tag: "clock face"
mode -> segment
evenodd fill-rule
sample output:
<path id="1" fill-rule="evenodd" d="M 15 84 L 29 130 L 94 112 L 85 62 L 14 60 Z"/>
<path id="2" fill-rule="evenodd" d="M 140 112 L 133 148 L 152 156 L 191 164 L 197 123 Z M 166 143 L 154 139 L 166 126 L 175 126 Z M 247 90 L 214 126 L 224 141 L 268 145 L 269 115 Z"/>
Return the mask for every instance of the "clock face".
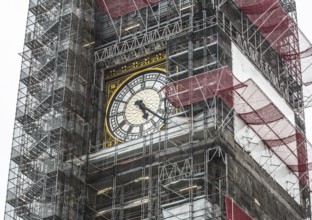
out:
<path id="1" fill-rule="evenodd" d="M 166 73 L 158 69 L 153 69 L 137 73 L 127 79 L 123 83 L 115 92 L 110 99 L 108 104 L 106 120 L 106 126 L 110 134 L 120 141 L 126 141 L 136 139 L 142 136 L 150 134 L 159 131 L 160 127 L 164 124 L 164 118 L 166 114 L 165 105 L 165 93 L 161 90 L 167 82 Z M 167 108 L 167 113 L 173 108 L 171 107 Z"/>

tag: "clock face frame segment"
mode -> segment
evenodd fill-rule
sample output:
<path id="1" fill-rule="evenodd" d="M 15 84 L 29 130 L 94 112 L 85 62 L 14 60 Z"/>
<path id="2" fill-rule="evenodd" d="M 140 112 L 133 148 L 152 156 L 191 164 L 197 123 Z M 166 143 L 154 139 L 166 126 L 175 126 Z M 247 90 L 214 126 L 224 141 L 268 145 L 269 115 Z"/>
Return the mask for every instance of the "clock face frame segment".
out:
<path id="1" fill-rule="evenodd" d="M 121 141 L 129 141 L 158 131 L 163 124 L 163 119 L 165 116 L 165 95 L 162 89 L 167 83 L 166 73 L 160 69 L 150 69 L 144 71 L 138 72 L 126 79 L 116 90 L 113 94 L 108 103 L 105 125 L 110 135 Z M 142 109 L 140 109 L 138 105 L 134 105 L 136 101 L 142 101 L 147 108 L 156 114 L 146 111 L 147 118 L 143 117 L 144 113 Z"/>

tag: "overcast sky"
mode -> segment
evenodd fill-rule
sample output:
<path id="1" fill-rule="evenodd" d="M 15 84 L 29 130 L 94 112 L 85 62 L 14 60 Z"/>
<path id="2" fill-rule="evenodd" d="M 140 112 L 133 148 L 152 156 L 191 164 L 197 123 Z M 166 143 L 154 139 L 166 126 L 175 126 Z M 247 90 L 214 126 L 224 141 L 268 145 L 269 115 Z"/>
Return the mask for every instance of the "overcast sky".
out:
<path id="1" fill-rule="evenodd" d="M 1 74 L 2 78 L 0 80 L 0 132 L 1 144 L 0 159 L 1 163 L 0 172 L 0 219 L 3 219 L 7 184 L 9 163 L 13 130 L 17 93 L 21 62 L 21 59 L 18 53 L 22 52 L 23 48 L 24 37 L 28 4 L 28 0 L 2 0 L 1 5 L 2 11 L 0 14 L 0 24 L 1 29 L 0 40 L 0 60 Z M 312 36 L 312 0 L 297 0 L 299 26 L 311 42 Z M 312 116 L 312 108 L 307 111 L 306 115 L 307 135 L 309 136 L 309 140 L 312 140 Z"/>

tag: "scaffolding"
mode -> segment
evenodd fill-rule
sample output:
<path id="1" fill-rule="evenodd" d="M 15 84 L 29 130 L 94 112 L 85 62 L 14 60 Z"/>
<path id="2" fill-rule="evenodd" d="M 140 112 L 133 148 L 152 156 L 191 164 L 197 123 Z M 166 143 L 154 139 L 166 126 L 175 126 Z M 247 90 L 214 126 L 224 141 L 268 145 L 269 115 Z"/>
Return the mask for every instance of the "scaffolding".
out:
<path id="1" fill-rule="evenodd" d="M 116 18 L 136 11 L 149 6 L 150 5 L 158 2 L 161 0 L 154 0 L 146 1 L 142 0 L 136 1 L 128 0 L 124 1 L 118 0 L 117 1 L 111 0 L 106 1 L 104 0 L 99 0 L 97 1 L 102 10 L 103 10 L 113 18 Z"/>
<path id="2" fill-rule="evenodd" d="M 5 219 L 82 219 L 85 213 L 87 189 L 85 179 L 86 171 L 67 161 L 88 153 L 90 138 L 91 109 L 89 103 L 93 69 L 93 47 L 89 46 L 94 42 L 92 17 L 94 13 L 92 1 L 70 0 L 66 1 L 56 0 L 30 0 L 26 28 L 24 49 L 22 53 L 22 63 L 15 120 L 13 142 L 9 174 Z"/>
<path id="3" fill-rule="evenodd" d="M 304 133 L 293 125 L 257 85 L 252 79 L 242 83 L 235 78 L 228 67 L 223 68 L 215 69 L 211 71 L 167 84 L 165 88 L 166 94 L 168 101 L 176 107 L 182 107 L 206 100 L 215 96 L 219 96 L 255 133 L 276 156 L 284 162 L 291 171 L 295 173 L 302 185 L 303 189 L 309 188 L 308 162 L 307 147 L 307 142 Z"/>
<path id="4" fill-rule="evenodd" d="M 134 0 L 125 2 L 129 7 L 117 10 L 118 0 L 113 4 L 109 1 L 98 1 L 103 13 L 97 16 L 105 23 L 105 28 L 97 26 L 100 37 L 95 53 L 95 62 L 105 83 L 133 72 L 142 67 L 134 64 L 150 58 L 157 53 L 165 54 L 166 63 L 161 66 L 168 71 L 168 83 L 164 89 L 168 103 L 176 108 L 176 113 L 167 117 L 165 130 L 125 143 L 116 143 L 112 146 L 104 140 L 92 148 L 92 154 L 88 156 L 90 184 L 97 190 L 96 213 L 97 219 L 151 219 L 157 217 L 164 219 L 230 219 L 230 208 L 235 210 L 232 214 L 251 218 L 294 219 L 299 218 L 295 213 L 305 213 L 301 218 L 310 214 L 307 144 L 304 134 L 304 123 L 300 58 L 289 59 L 294 52 L 299 52 L 297 31 L 294 1 L 267 2 L 268 8 L 277 4 L 278 14 L 286 22 L 265 24 L 239 7 L 236 1 L 209 1 L 170 0 L 166 1 L 144 1 L 144 7 L 137 7 Z M 245 55 L 271 83 L 293 110 L 296 123 L 290 122 L 252 80 L 241 82 L 232 73 L 232 59 L 231 48 L 233 43 L 239 47 Z M 246 137 L 249 141 L 258 138 L 257 142 L 242 146 L 241 140 L 236 135 L 237 123 L 241 123 L 253 131 L 252 136 Z M 241 163 L 236 159 L 237 151 L 248 154 L 252 144 L 260 145 L 268 154 L 254 156 L 254 152 L 243 159 L 249 162 Z M 273 199 L 278 191 L 284 198 L 275 204 L 265 205 L 264 197 Z M 291 174 L 280 181 L 277 176 L 280 169 Z M 279 36 L 279 42 L 275 42 L 270 34 L 277 25 L 279 31 L 274 36 Z M 265 188 L 269 186 L 277 191 L 268 193 L 263 190 L 257 191 L 254 187 Z M 293 28 L 286 34 L 282 33 L 286 24 Z M 254 162 L 258 166 L 256 174 L 249 172 L 255 167 Z M 275 210 L 285 210 L 281 207 L 288 207 L 285 213 Z M 287 125 L 287 129 L 281 131 L 281 126 Z M 261 14 L 267 11 L 264 5 Z M 259 17 L 267 18 L 265 14 Z M 285 48 L 280 47 L 283 42 Z M 147 66 L 154 63 L 147 62 Z M 265 114 L 268 110 L 272 114 Z M 233 199 L 239 202 L 234 204 Z M 240 187 L 245 184 L 247 188 Z"/>
<path id="5" fill-rule="evenodd" d="M 271 47 L 274 49 L 294 75 L 300 75 L 299 80 L 300 84 L 306 87 L 312 84 L 311 72 L 311 63 L 312 47 L 311 43 L 300 29 L 296 21 L 296 15 L 293 13 L 294 9 L 294 2 L 280 1 L 275 0 L 255 1 L 236 0 L 235 3 L 246 15 L 252 23 L 250 27 L 243 32 L 248 32 L 251 27 L 255 27 L 262 35 L 265 39 L 264 40 L 269 42 Z M 305 107 L 310 107 L 311 103 L 310 104 L 311 93 L 309 88 L 307 94 L 302 94 L 309 97 L 307 99 L 303 99 Z M 247 34 L 248 40 L 253 39 L 255 34 Z M 263 40 L 260 44 L 255 46 L 260 47 L 264 42 Z M 261 53 L 266 53 L 267 49 L 266 49 Z"/>
<path id="6" fill-rule="evenodd" d="M 31 0 L 29 8 L 19 89 L 8 185 L 5 219 L 164 219 L 168 220 L 185 219 L 233 220 L 244 219 L 304 219 L 311 218 L 309 171 L 312 167 L 308 160 L 307 152 L 311 147 L 305 136 L 304 106 L 311 103 L 311 96 L 304 100 L 302 88 L 307 88 L 312 81 L 303 78 L 303 74 L 310 66 L 303 65 L 311 56 L 311 45 L 297 27 L 295 4 L 294 0 L 228 0 L 54 0 Z M 128 75 L 147 67 L 158 67 L 166 70 L 168 83 L 161 91 L 165 94 L 167 109 L 175 109 L 165 116 L 164 126 L 157 132 L 125 142 L 111 142 L 103 123 L 106 116 L 107 101 L 114 90 Z M 268 96 L 261 80 L 250 78 L 242 80 L 234 56 L 234 48 L 238 48 L 260 79 L 270 80 L 270 86 L 280 102 L 285 102 L 286 110 Z"/>

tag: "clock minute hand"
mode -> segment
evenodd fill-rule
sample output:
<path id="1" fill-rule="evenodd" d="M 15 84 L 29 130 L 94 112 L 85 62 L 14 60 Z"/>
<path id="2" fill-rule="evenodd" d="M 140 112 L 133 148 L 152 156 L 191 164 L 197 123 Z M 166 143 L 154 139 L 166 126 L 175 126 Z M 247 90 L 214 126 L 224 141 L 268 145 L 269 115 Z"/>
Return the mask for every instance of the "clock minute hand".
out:
<path id="1" fill-rule="evenodd" d="M 157 114 L 158 113 L 153 112 L 153 111 L 146 107 L 142 100 L 137 100 L 135 103 L 136 106 L 137 104 L 142 111 L 143 111 L 143 109 L 151 113 L 157 117 L 163 120 L 164 121 L 165 119 Z M 144 119 L 144 116 L 143 117 Z"/>
<path id="2" fill-rule="evenodd" d="M 149 109 L 150 108 L 145 107 L 146 111 L 150 112 L 151 113 L 157 117 L 163 120 L 164 122 L 165 119 L 164 118 L 160 116 L 156 113 Z"/>

